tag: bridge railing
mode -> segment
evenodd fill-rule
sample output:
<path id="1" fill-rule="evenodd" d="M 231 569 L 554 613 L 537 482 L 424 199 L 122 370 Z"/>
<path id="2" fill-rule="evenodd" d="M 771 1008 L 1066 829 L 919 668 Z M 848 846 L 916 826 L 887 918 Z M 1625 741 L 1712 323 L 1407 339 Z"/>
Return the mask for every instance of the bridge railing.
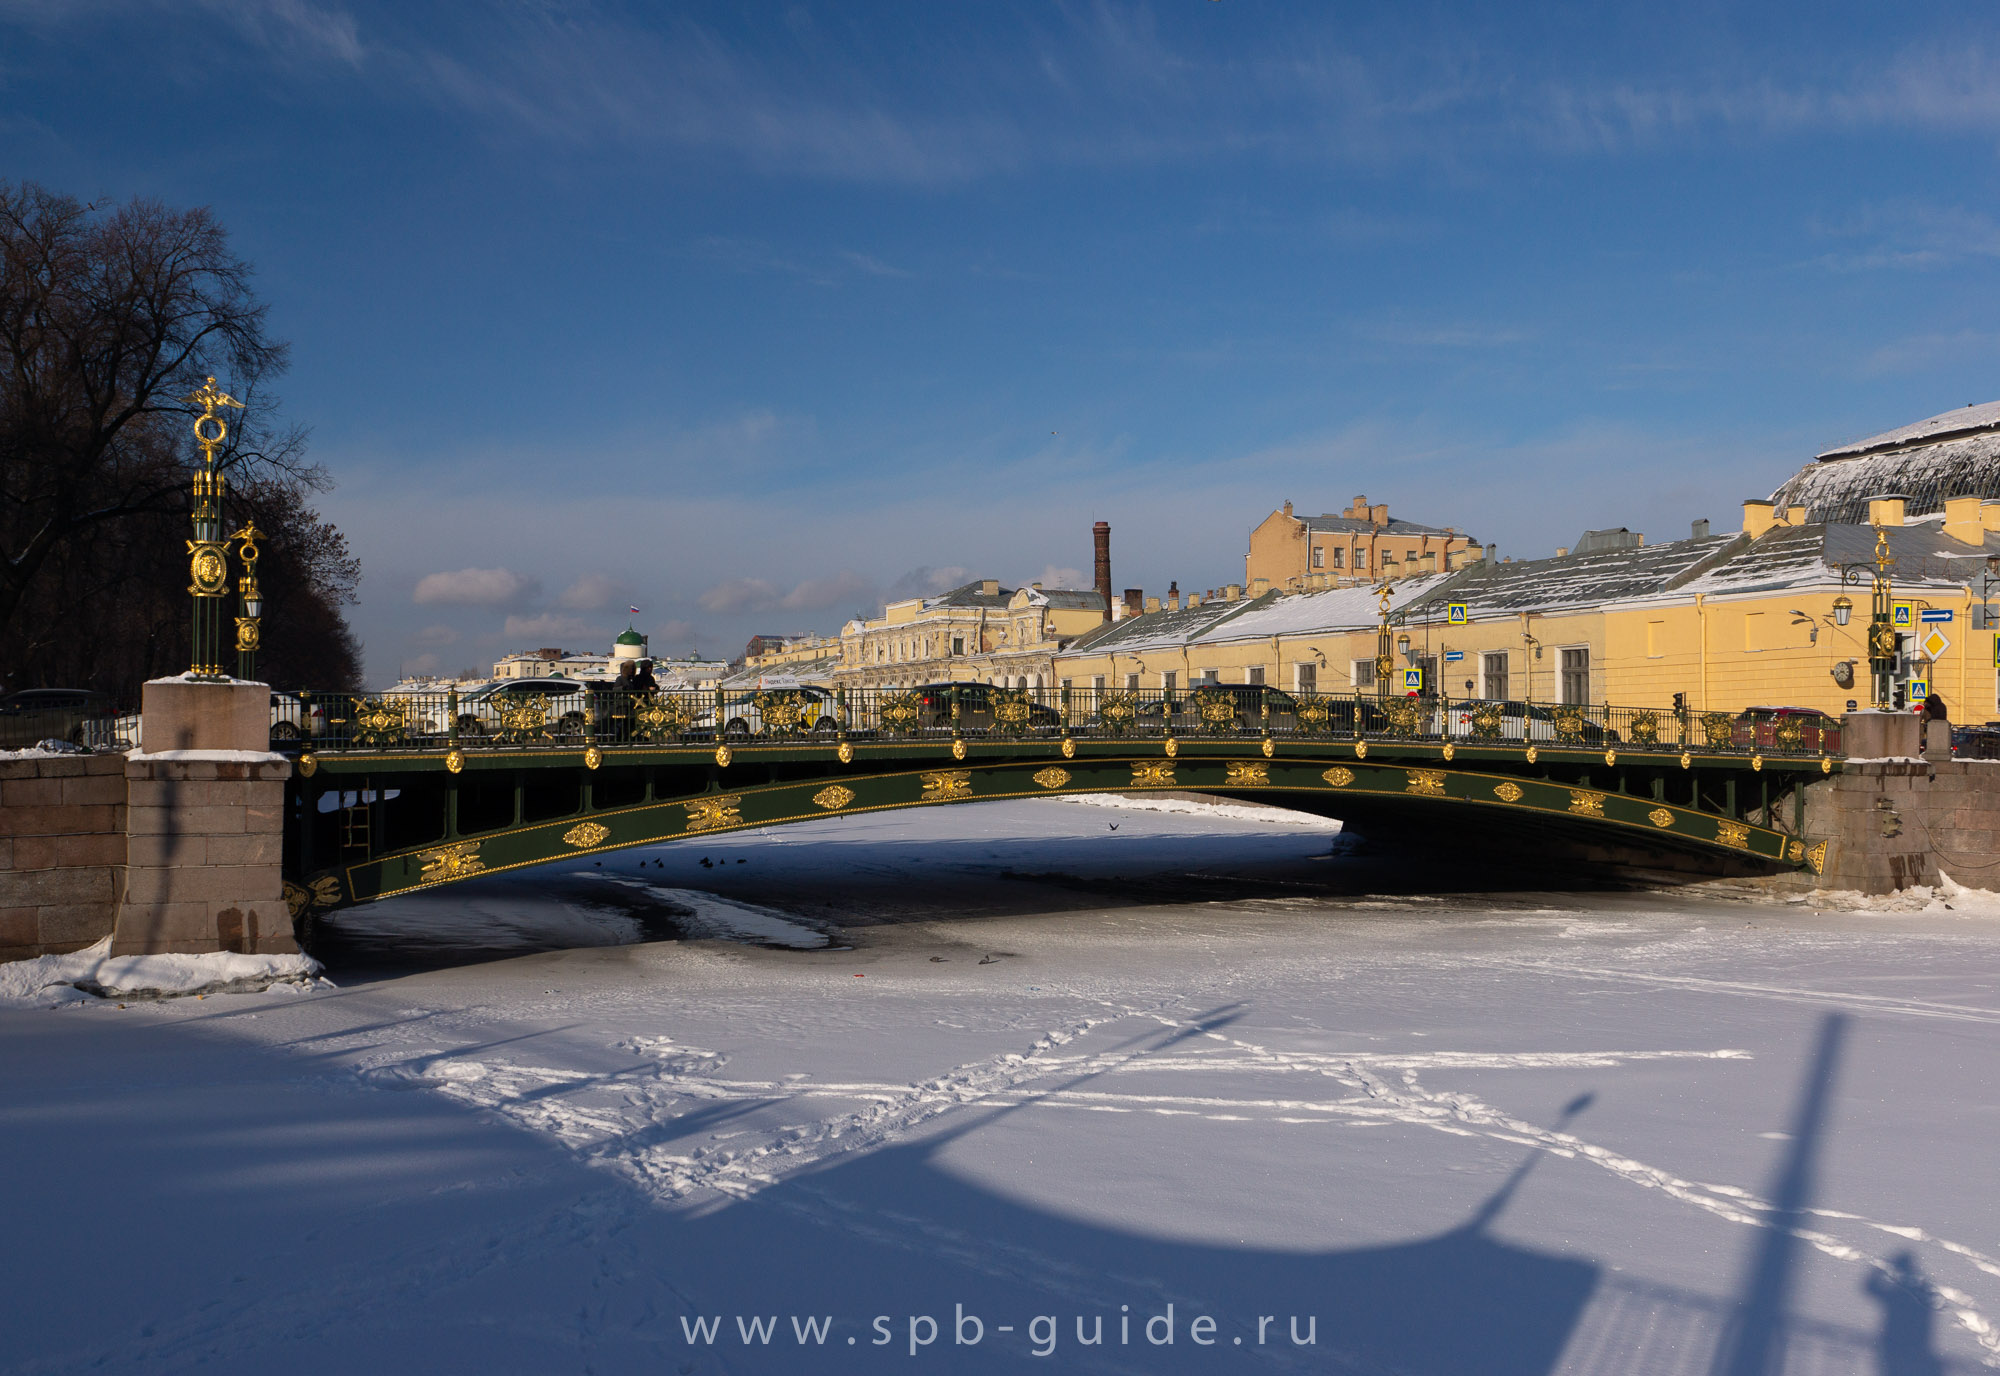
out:
<path id="1" fill-rule="evenodd" d="M 300 693 L 300 709 L 274 729 L 274 739 L 322 751 L 667 746 L 716 743 L 748 748 L 848 741 L 1021 740 L 1067 736 L 1088 740 L 1212 738 L 1455 742 L 1464 745 L 1813 756 L 1840 753 L 1839 722 L 1816 713 L 1697 712 L 1582 704 L 1282 692 L 1259 685 L 1199 685 L 1186 690 L 1083 688 L 1007 689 L 981 683 L 910 689 L 887 688 L 635 691 L 577 680 L 574 684 L 496 685 L 462 694 L 452 690 L 374 694 Z"/>

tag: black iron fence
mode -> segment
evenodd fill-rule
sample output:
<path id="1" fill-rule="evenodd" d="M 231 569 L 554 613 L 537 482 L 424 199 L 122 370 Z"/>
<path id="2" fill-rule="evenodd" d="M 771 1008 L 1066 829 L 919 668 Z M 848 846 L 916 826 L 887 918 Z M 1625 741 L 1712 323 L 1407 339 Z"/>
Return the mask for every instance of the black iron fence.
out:
<path id="1" fill-rule="evenodd" d="M 321 751 L 675 745 L 722 743 L 743 747 L 848 741 L 995 740 L 1071 737 L 1094 740 L 1207 737 L 1428 742 L 1527 747 L 1812 756 L 1840 754 L 1840 724 L 1824 714 L 1758 709 L 1736 713 L 1420 697 L 1290 694 L 1254 685 L 1206 685 L 1187 690 L 1011 689 L 973 683 L 925 688 L 634 691 L 582 681 L 552 687 L 545 681 L 532 685 L 495 684 L 470 691 L 387 692 L 375 695 L 299 693 L 274 714 L 273 742 Z"/>

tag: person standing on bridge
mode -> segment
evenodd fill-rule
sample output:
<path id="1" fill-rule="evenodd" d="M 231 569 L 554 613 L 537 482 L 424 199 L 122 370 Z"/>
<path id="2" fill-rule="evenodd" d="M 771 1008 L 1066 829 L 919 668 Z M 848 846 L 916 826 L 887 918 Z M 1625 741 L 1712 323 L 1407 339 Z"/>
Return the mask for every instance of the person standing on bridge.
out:
<path id="1" fill-rule="evenodd" d="M 629 683 L 623 685 L 633 691 L 644 692 L 658 691 L 658 683 L 652 671 L 652 661 L 648 659 L 641 659 Z"/>

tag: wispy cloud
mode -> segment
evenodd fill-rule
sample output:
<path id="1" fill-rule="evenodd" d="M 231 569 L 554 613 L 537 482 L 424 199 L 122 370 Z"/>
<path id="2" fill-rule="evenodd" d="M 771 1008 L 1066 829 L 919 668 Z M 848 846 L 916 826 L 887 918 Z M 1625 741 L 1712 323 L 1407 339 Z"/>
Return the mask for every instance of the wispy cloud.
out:
<path id="1" fill-rule="evenodd" d="M 451 605 L 485 607 L 500 607 L 515 605 L 534 596 L 540 587 L 537 581 L 503 568 L 467 568 L 452 572 L 439 572 L 426 575 L 417 582 L 411 600 L 420 605 Z"/>
<path id="2" fill-rule="evenodd" d="M 1842 222 L 1813 226 L 1821 236 L 1852 241 L 1858 246 L 1824 254 L 1813 260 L 1815 264 L 1835 271 L 1852 272 L 1892 269 L 1933 269 L 1977 258 L 2000 258 L 2000 225 L 1991 216 L 1960 207 L 1918 203 L 1868 206 Z"/>

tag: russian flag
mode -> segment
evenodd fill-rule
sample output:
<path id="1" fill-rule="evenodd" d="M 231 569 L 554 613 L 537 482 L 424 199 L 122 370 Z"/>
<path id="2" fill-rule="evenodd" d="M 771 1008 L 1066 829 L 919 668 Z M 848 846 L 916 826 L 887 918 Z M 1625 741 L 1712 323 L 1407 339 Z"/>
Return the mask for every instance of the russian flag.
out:
<path id="1" fill-rule="evenodd" d="M 640 609 L 636 606 L 629 606 L 628 610 L 630 614 L 635 615 L 640 614 Z"/>

